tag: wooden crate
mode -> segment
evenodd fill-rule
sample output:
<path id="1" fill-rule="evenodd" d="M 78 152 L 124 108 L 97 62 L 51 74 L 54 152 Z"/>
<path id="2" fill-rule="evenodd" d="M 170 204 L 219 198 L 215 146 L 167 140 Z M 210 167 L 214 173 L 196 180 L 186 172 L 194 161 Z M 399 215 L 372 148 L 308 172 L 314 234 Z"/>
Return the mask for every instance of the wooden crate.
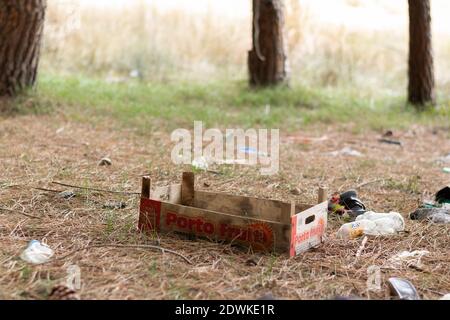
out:
<path id="1" fill-rule="evenodd" d="M 150 177 L 143 177 L 139 221 L 138 226 L 140 230 L 149 234 L 155 233 L 181 233 L 209 239 L 213 241 L 225 241 L 268 252 L 287 252 L 290 256 L 294 256 L 321 243 L 327 224 L 327 208 L 326 195 L 322 189 L 319 193 L 319 205 L 300 204 L 219 193 L 194 190 L 194 173 L 184 171 L 181 184 L 155 188 L 151 193 L 151 182 Z"/>

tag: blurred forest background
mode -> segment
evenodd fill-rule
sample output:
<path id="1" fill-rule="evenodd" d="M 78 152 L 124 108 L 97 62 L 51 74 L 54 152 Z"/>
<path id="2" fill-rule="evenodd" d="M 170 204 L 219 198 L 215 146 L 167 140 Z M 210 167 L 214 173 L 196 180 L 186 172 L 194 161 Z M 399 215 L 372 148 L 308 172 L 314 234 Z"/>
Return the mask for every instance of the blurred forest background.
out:
<path id="1" fill-rule="evenodd" d="M 123 0 L 103 1 L 49 0 L 46 17 L 38 94 L 44 102 L 34 99 L 40 110 L 51 105 L 90 105 L 87 118 L 91 119 L 95 110 L 117 116 L 123 121 L 131 120 L 134 126 L 160 118 L 174 119 L 172 128 L 199 118 L 210 124 L 219 126 L 228 124 L 278 126 L 295 129 L 313 122 L 346 122 L 353 117 L 369 112 L 372 116 L 353 124 L 357 127 L 386 128 L 393 126 L 407 126 L 413 122 L 429 123 L 449 119 L 448 96 L 450 81 L 450 27 L 446 22 L 450 4 L 444 0 L 434 0 L 432 5 L 434 58 L 436 77 L 437 107 L 424 114 L 417 114 L 405 107 L 408 63 L 408 1 L 364 0 L 315 1 L 309 0 L 285 0 L 285 41 L 289 66 L 290 88 L 270 88 L 257 92 L 248 91 L 248 77 L 247 54 L 252 45 L 252 1 L 187 1 Z M 267 106 L 284 108 L 273 109 L 269 117 L 260 116 Z M 243 112 L 223 112 L 223 107 L 238 108 Z M 187 115 L 182 120 L 177 116 L 181 109 Z M 81 117 L 78 110 L 74 117 Z"/>
<path id="2" fill-rule="evenodd" d="M 103 77 L 111 81 L 134 75 L 150 81 L 196 80 L 205 81 L 220 79 L 245 79 L 247 71 L 247 52 L 251 47 L 251 36 L 252 16 L 251 1 L 231 0 L 227 1 L 139 0 L 87 1 L 49 0 L 42 68 L 46 72 L 82 73 Z M 286 30 L 289 60 L 292 80 L 306 85 L 326 87 L 342 87 L 362 89 L 371 92 L 394 95 L 403 94 L 407 80 L 408 26 L 408 1 L 363 0 L 286 0 Z M 445 0 L 433 0 L 432 12 L 437 86 L 445 92 L 450 90 L 450 26 L 447 22 L 450 3 Z"/>

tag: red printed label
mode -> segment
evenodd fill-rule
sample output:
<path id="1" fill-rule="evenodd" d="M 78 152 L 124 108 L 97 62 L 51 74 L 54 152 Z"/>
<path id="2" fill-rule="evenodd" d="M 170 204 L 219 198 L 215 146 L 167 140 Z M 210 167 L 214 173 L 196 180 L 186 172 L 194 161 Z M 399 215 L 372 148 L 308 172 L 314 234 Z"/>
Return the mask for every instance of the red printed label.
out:
<path id="1" fill-rule="evenodd" d="M 178 231 L 195 234 L 201 236 L 216 236 L 217 238 L 226 240 L 246 243 L 252 245 L 255 249 L 264 250 L 270 250 L 273 245 L 273 232 L 267 224 L 261 223 L 256 223 L 243 226 L 239 226 L 226 223 L 216 223 L 207 220 L 202 217 L 187 217 L 174 212 L 166 212 L 164 221 L 163 221 L 165 229 Z"/>

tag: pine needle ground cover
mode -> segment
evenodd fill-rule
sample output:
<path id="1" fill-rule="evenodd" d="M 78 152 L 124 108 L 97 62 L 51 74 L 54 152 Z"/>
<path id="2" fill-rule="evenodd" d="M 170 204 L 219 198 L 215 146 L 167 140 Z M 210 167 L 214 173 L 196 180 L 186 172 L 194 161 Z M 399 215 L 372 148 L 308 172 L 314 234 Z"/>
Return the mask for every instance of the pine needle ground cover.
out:
<path id="1" fill-rule="evenodd" d="M 143 236 L 136 232 L 139 195 L 110 193 L 75 188 L 76 197 L 62 200 L 57 192 L 73 189 L 52 183 L 56 181 L 83 187 L 136 193 L 140 191 L 141 175 L 150 174 L 155 182 L 166 184 L 179 182 L 181 171 L 191 168 L 172 164 L 170 160 L 171 143 L 170 133 L 174 125 L 192 129 L 190 119 L 174 124 L 167 118 L 150 116 L 140 123 L 135 116 L 121 121 L 114 112 L 125 112 L 127 104 L 117 111 L 113 90 L 102 86 L 102 103 L 92 103 L 95 95 L 62 95 L 58 85 L 52 95 L 61 97 L 45 112 L 18 114 L 1 118 L 0 134 L 0 299 L 45 299 L 53 286 L 66 280 L 68 266 L 77 265 L 81 272 L 80 297 L 87 299 L 252 299 L 270 292 L 276 297 L 290 299 L 326 299 L 337 295 L 387 299 L 387 278 L 394 276 L 410 279 L 424 299 L 437 299 L 450 291 L 450 235 L 448 225 L 435 225 L 407 220 L 406 232 L 392 237 L 370 237 L 360 257 L 355 257 L 363 239 L 348 241 L 336 239 L 335 233 L 343 221 L 331 216 L 325 244 L 292 259 L 279 255 L 265 255 L 218 243 L 181 238 L 175 235 Z M 294 126 L 283 129 L 281 120 L 272 121 L 281 128 L 280 171 L 276 176 L 260 177 L 258 168 L 242 166 L 219 166 L 216 173 L 200 172 L 196 174 L 195 189 L 283 200 L 315 203 L 317 194 L 314 186 L 327 185 L 331 191 L 342 191 L 357 187 L 360 197 L 370 209 L 381 212 L 397 211 L 405 215 L 414 210 L 423 198 L 429 198 L 450 180 L 436 160 L 450 151 L 448 121 L 424 123 L 407 115 L 408 127 L 391 127 L 404 147 L 378 143 L 384 129 L 370 126 L 352 130 L 346 121 L 316 121 L 303 128 Z M 44 240 L 55 252 L 55 258 L 44 265 L 31 266 L 18 257 L 30 239 Z M 388 258 L 404 250 L 427 250 L 431 253 L 423 258 L 421 266 L 389 267 Z M 369 291 L 367 285 L 369 266 L 379 266 L 382 277 L 382 291 Z M 43 82 L 39 97 L 31 96 L 21 103 L 29 106 L 41 105 L 50 100 L 50 91 Z M 319 143 L 307 144 L 285 139 L 289 135 L 316 137 L 326 135 L 328 139 Z M 229 123 L 245 124 L 245 113 L 251 108 L 242 106 L 231 111 Z M 332 157 L 329 153 L 348 146 L 362 153 L 363 157 Z M 158 246 L 175 251 L 190 260 L 192 265 L 176 255 L 146 248 L 142 245 Z M 214 104 L 212 110 L 203 105 L 202 114 L 211 115 L 211 125 L 218 123 Z M 126 207 L 121 209 L 104 206 L 111 201 L 125 202 Z M 112 161 L 112 166 L 98 166 L 98 161 L 107 155 Z M 129 99 L 131 112 L 136 101 L 122 89 L 117 90 Z M 96 109 L 98 105 L 111 112 L 100 115 Z M 258 99 L 257 93 L 247 93 L 247 99 Z M 188 109 L 192 111 L 189 100 L 185 97 Z M 262 104 L 254 102 L 262 111 Z M 126 90 L 139 90 L 131 86 Z M 87 86 L 82 90 L 94 90 Z M 296 109 L 291 106 L 288 113 Z"/>

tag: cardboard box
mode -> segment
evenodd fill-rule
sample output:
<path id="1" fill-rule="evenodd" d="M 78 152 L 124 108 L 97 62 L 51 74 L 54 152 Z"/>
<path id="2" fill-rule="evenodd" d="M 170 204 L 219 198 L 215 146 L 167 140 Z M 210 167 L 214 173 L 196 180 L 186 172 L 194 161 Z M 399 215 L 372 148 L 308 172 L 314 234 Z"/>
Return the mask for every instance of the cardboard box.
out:
<path id="1" fill-rule="evenodd" d="M 138 228 L 142 231 L 150 234 L 155 233 L 180 233 L 208 239 L 215 241 L 222 241 L 249 247 L 259 251 L 287 253 L 291 256 L 297 255 L 321 243 L 327 224 L 327 202 L 323 202 L 317 205 L 309 205 L 290 203 L 275 200 L 271 200 L 194 190 L 194 174 L 185 172 L 181 183 L 164 187 L 155 188 L 151 193 L 151 182 L 149 177 L 144 177 L 143 181 Z"/>

